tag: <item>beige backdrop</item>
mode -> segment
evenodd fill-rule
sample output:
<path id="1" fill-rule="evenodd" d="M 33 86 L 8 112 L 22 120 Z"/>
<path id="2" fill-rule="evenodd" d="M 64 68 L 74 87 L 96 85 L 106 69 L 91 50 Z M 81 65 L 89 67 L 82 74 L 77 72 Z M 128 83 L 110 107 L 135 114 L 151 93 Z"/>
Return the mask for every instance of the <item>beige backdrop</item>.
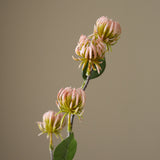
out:
<path id="1" fill-rule="evenodd" d="M 160 154 L 160 63 L 159 41 L 160 33 L 160 23 L 159 19 L 160 15 L 160 1 L 152 0 L 99 0 L 95 1 L 91 0 L 28 0 L 0 0 L 0 15 L 1 19 L 0 32 L 0 82 L 1 87 L 0 104 L 0 118 L 1 122 L 0 133 L 0 160 L 49 160 L 48 145 L 48 141 L 45 136 L 38 137 L 39 130 L 35 121 L 40 121 L 44 112 L 50 109 L 58 111 L 55 102 L 57 93 L 61 87 L 71 86 L 74 87 L 80 87 L 82 83 L 81 73 L 78 67 L 78 62 L 73 61 L 71 57 L 74 53 L 75 48 L 80 35 L 85 34 L 89 35 L 93 30 L 93 26 L 97 18 L 104 15 L 120 22 L 122 29 L 122 35 L 117 45 L 114 46 L 112 53 L 107 54 L 107 68 L 104 74 L 99 78 L 91 81 L 86 91 L 87 97 L 87 101 L 85 107 L 84 119 L 80 121 L 76 118 L 74 124 L 74 128 L 75 136 L 78 142 L 78 149 L 74 160 L 96 160 L 100 159 L 113 160 L 160 160 Z M 55 144 L 61 142 L 54 137 Z"/>

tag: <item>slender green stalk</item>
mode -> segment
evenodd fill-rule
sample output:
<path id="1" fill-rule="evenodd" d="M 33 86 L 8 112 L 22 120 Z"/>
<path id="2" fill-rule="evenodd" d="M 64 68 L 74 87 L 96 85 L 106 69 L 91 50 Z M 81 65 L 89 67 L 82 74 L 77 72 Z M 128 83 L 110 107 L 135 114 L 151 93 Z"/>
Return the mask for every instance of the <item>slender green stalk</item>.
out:
<path id="1" fill-rule="evenodd" d="M 72 128 L 71 119 L 71 113 L 69 113 L 68 116 L 68 136 L 70 136 L 72 132 Z"/>
<path id="2" fill-rule="evenodd" d="M 50 135 L 50 142 L 49 146 L 50 156 L 51 160 L 53 160 L 53 149 L 54 149 L 52 137 L 53 136 L 51 132 Z"/>

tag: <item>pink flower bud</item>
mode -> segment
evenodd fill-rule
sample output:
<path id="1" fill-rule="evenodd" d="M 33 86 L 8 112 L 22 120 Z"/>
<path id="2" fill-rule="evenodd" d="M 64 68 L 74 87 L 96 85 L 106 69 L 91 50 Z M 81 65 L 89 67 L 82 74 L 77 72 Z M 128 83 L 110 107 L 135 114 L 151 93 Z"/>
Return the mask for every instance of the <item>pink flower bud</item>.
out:
<path id="1" fill-rule="evenodd" d="M 59 134 L 61 130 L 65 125 L 66 123 L 66 119 L 63 119 L 63 116 L 65 116 L 61 113 L 57 114 L 57 113 L 53 111 L 49 111 L 43 114 L 43 122 L 37 122 L 38 124 L 39 129 L 42 131 L 42 135 L 44 133 L 48 133 L 48 134 L 52 133 Z"/>
<path id="2" fill-rule="evenodd" d="M 96 22 L 96 24 L 94 28 L 94 33 L 98 34 L 103 40 L 106 44 L 110 45 L 114 45 L 117 41 L 118 40 L 121 33 L 121 28 L 119 23 L 110 19 L 106 18 L 108 17 L 101 16 L 103 17 L 98 18 Z"/>
<path id="3" fill-rule="evenodd" d="M 82 71 L 84 69 L 88 62 L 89 70 L 90 72 L 92 69 L 96 70 L 96 67 L 99 74 L 101 68 L 99 64 L 100 64 L 100 59 L 101 61 L 104 57 L 104 56 L 106 49 L 106 45 L 100 37 L 96 37 L 93 35 L 89 36 L 91 37 L 86 37 L 85 35 L 81 35 L 80 39 L 79 40 L 78 44 L 75 50 L 76 54 L 81 58 L 77 58 L 73 57 L 73 59 L 77 61 L 81 61 L 81 63 L 79 67 L 82 67 Z"/>
<path id="4" fill-rule="evenodd" d="M 60 90 L 57 96 L 57 105 L 61 112 L 69 113 L 74 114 L 78 114 L 76 115 L 81 116 L 84 106 L 85 102 L 85 92 L 80 88 L 77 89 L 69 87 L 64 88 L 66 89 L 60 89 Z"/>

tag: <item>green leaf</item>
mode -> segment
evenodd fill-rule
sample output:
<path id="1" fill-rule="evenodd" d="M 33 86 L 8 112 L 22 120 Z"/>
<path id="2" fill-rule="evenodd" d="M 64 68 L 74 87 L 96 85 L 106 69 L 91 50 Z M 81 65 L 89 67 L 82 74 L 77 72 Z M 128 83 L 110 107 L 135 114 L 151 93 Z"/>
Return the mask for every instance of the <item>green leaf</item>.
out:
<path id="1" fill-rule="evenodd" d="M 72 132 L 71 135 L 62 141 L 56 148 L 54 152 L 54 160 L 72 160 L 76 152 L 77 147 L 77 143 L 75 139 L 74 140 L 74 135 Z"/>
<path id="2" fill-rule="evenodd" d="M 100 74 L 98 74 L 97 70 L 93 70 L 91 73 L 90 79 L 93 79 L 99 77 L 104 71 L 106 66 L 106 62 L 105 58 L 102 60 L 99 61 L 103 63 L 100 64 L 101 67 Z M 89 64 L 87 64 L 82 72 L 82 76 L 85 81 L 87 78 L 87 74 L 86 76 L 88 65 Z"/>

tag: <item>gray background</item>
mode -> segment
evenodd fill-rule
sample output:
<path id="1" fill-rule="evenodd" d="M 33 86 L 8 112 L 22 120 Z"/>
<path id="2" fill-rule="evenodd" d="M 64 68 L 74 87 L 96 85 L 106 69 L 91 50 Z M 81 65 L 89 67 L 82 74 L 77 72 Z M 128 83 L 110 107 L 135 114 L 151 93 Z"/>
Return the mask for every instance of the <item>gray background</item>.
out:
<path id="1" fill-rule="evenodd" d="M 84 118 L 80 122 L 77 117 L 74 122 L 74 128 L 75 136 L 78 142 L 78 149 L 74 160 L 98 159 L 115 160 L 160 160 L 160 101 L 160 70 L 159 35 L 160 23 L 159 19 L 160 13 L 160 1 L 152 0 L 99 0 L 95 1 L 89 0 L 64 0 L 66 1 L 58 0 L 0 0 L 0 15 L 1 19 L 0 32 L 0 93 L 0 118 L 1 122 L 0 133 L 0 159 L 5 160 L 49 160 L 48 141 L 45 136 L 38 137 L 39 130 L 35 122 L 41 120 L 43 113 L 51 109 L 58 111 L 55 102 L 57 93 L 61 87 L 71 86 L 76 88 L 81 86 L 82 82 L 81 73 L 78 67 L 79 63 L 72 60 L 71 56 L 75 54 L 74 50 L 81 34 L 91 35 L 96 19 L 103 15 L 118 21 L 121 25 L 122 29 L 122 34 L 118 44 L 113 47 L 113 52 L 106 55 L 107 61 L 107 67 L 104 74 L 99 78 L 91 81 L 86 91 L 87 97 L 85 108 Z M 54 143 L 57 144 L 61 141 L 54 138 Z"/>

